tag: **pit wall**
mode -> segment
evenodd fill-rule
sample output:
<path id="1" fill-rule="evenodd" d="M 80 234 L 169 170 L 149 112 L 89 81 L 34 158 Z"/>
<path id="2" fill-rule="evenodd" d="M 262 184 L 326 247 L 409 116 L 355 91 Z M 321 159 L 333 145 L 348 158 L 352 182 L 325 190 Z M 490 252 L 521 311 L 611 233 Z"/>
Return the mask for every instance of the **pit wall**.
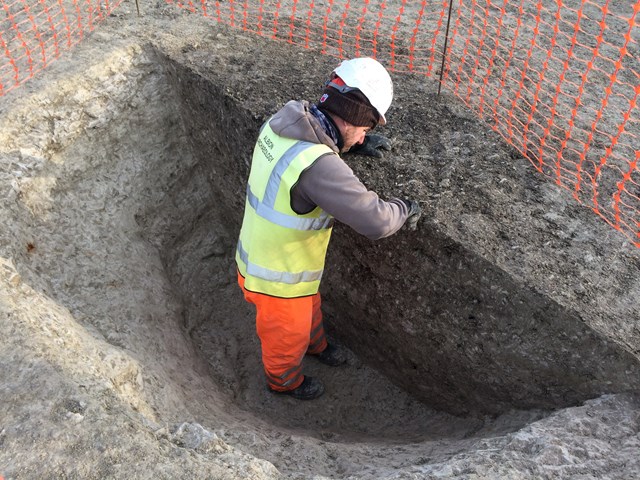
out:
<path id="1" fill-rule="evenodd" d="M 445 236 L 438 228 L 423 222 L 419 233 L 400 234 L 398 238 L 373 245 L 343 229 L 337 232 L 325 285 L 325 299 L 334 314 L 330 323 L 351 348 L 394 381 L 434 407 L 458 414 L 481 413 L 497 414 L 515 408 L 556 408 L 576 404 L 605 392 L 637 390 L 639 369 L 636 358 L 614 342 L 586 325 L 578 312 L 564 307 L 476 254 L 465 245 Z"/>
<path id="2" fill-rule="evenodd" d="M 144 216 L 148 222 L 143 226 L 145 238 L 157 245 L 168 275 L 178 288 L 177 293 L 184 307 L 184 325 L 189 333 L 209 319 L 217 304 L 216 292 L 221 287 L 235 281 L 235 248 L 244 206 L 245 180 L 248 176 L 248 164 L 255 136 L 260 124 L 252 114 L 241 106 L 226 92 L 224 85 L 218 85 L 181 64 L 161 54 L 166 69 L 167 81 L 177 96 L 179 110 L 177 116 L 183 124 L 189 151 L 194 152 L 195 162 L 191 168 L 183 172 L 174 184 L 170 185 L 163 200 L 157 205 L 150 205 Z"/>
<path id="3" fill-rule="evenodd" d="M 392 238 L 372 243 L 343 226 L 336 227 L 322 289 L 328 323 L 333 334 L 388 377 L 430 405 L 455 414 L 484 413 L 495 414 L 514 408 L 554 408 L 572 405 L 607 392 L 635 391 L 640 387 L 638 359 L 633 353 L 639 339 L 625 334 L 637 305 L 619 300 L 620 289 L 614 285 L 597 291 L 599 307 L 589 300 L 589 291 L 562 283 L 590 272 L 596 284 L 609 273 L 584 262 L 586 252 L 597 251 L 598 259 L 617 269 L 618 278 L 627 278 L 626 291 L 636 292 L 638 258 L 614 238 L 612 251 L 603 253 L 595 235 L 575 249 L 546 223 L 538 221 L 540 204 L 552 210 L 567 201 L 542 188 L 522 160 L 448 98 L 448 105 L 428 96 L 427 103 L 413 100 L 422 87 L 401 77 L 407 88 L 393 112 L 394 124 L 383 133 L 397 140 L 393 161 L 380 162 L 346 157 L 356 172 L 370 187 L 388 197 L 403 190 L 402 180 L 411 180 L 403 192 L 420 197 L 426 210 L 418 232 L 402 231 Z M 181 115 L 210 190 L 219 192 L 213 208 L 227 229 L 224 243 L 231 261 L 243 207 L 249 159 L 259 124 L 279 106 L 265 101 L 265 96 L 283 102 L 290 98 L 312 98 L 303 79 L 314 72 L 295 72 L 277 48 L 266 42 L 258 45 L 266 60 L 237 51 L 225 60 L 219 45 L 212 46 L 216 53 L 208 56 L 206 43 L 199 45 L 197 52 L 175 54 L 169 72 L 182 103 Z M 580 231 L 593 229 L 606 236 L 607 230 L 580 210 L 562 206 L 562 211 Z M 177 281 L 184 292 L 200 288 L 184 273 Z M 451 152 L 430 138 L 442 139 L 443 130 L 457 146 Z M 206 313 L 206 306 L 190 311 L 190 325 L 198 324 Z M 239 77 L 217 67 L 226 60 L 235 66 Z M 284 86 L 281 81 L 284 74 L 302 79 L 296 84 Z M 252 90 L 252 73 L 258 71 L 260 89 Z M 421 119 L 419 133 L 409 127 L 414 119 Z M 496 188 L 494 175 L 498 175 L 504 188 Z M 484 180 L 477 175 L 478 170 L 490 173 Z M 507 158 L 508 168 L 495 159 Z M 229 275 L 235 275 L 232 260 Z M 210 165 L 212 157 L 222 161 Z M 477 158 L 478 151 L 490 152 Z"/>

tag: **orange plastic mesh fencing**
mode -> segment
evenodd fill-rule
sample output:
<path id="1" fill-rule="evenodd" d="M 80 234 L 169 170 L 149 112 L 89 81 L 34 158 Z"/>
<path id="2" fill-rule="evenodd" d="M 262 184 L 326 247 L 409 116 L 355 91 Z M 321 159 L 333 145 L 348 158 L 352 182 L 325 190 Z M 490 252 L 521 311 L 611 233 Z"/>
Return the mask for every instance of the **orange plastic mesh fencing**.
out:
<path id="1" fill-rule="evenodd" d="M 0 0 L 0 97 L 20 85 L 46 67 L 54 60 L 60 57 L 61 53 L 81 41 L 87 33 L 93 31 L 96 24 L 106 18 L 122 0 Z"/>
<path id="2" fill-rule="evenodd" d="M 444 85 L 460 98 L 510 143 L 526 156 L 536 169 L 573 194 L 576 200 L 590 207 L 609 224 L 626 235 L 636 246 L 640 247 L 640 115 L 637 107 L 640 93 L 640 1 L 625 2 L 576 0 L 500 2 L 459 1 L 453 15 L 444 75 Z"/>
<path id="3" fill-rule="evenodd" d="M 408 72 L 442 80 L 441 86 L 457 96 L 544 174 L 640 247 L 640 115 L 637 106 L 640 93 L 640 0 L 621 1 L 603 0 L 421 0 L 166 0 L 179 7 L 221 23 L 270 38 L 313 49 L 340 58 L 372 55 L 394 72 Z M 12 3 L 2 0 L 7 17 L 0 25 L 0 47 L 5 53 L 5 62 L 0 64 L 0 95 L 23 81 L 83 35 L 114 6 L 73 0 L 23 0 Z"/>

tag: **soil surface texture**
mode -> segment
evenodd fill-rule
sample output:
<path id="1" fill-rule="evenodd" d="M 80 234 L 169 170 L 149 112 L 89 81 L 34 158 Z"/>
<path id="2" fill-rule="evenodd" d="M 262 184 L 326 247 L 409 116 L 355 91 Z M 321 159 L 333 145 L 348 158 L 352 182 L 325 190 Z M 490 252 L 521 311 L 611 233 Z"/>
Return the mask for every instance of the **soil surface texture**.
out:
<path id="1" fill-rule="evenodd" d="M 334 369 L 306 357 L 304 372 L 323 379 L 327 392 L 316 401 L 302 402 L 266 391 L 253 312 L 237 287 L 234 256 L 252 150 L 261 124 L 290 99 L 316 100 L 337 59 L 221 26 L 161 2 L 145 4 L 140 18 L 133 3 L 126 3 L 75 49 L 25 85 L 0 98 L 0 336 L 0 476 L 9 479 L 55 478 L 254 479 L 538 479 L 542 478 L 637 479 L 640 466 L 640 251 L 539 173 L 451 95 L 436 96 L 437 84 L 418 76 L 394 74 L 395 100 L 380 131 L 394 146 L 381 160 L 345 153 L 344 159 L 364 183 L 382 197 L 419 200 L 424 213 L 417 227 L 373 243 L 341 224 L 335 227 L 321 291 L 326 324 L 332 340 L 348 349 L 347 365 Z"/>

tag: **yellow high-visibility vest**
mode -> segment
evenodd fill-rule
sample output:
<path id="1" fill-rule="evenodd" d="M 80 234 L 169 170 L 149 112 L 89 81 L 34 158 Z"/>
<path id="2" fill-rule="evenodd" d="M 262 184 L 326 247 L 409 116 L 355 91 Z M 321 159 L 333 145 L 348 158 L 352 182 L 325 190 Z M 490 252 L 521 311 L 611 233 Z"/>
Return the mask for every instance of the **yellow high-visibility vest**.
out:
<path id="1" fill-rule="evenodd" d="M 324 266 L 326 253 L 334 221 L 333 217 L 318 207 L 306 214 L 297 214 L 291 207 L 291 190 L 304 170 L 310 167 L 321 155 L 333 152 L 329 146 L 279 137 L 271 129 L 267 123 L 262 129 L 254 151 L 247 189 L 244 217 L 236 253 L 236 261 L 240 273 L 245 279 L 245 288 L 250 291 L 286 298 L 291 298 L 312 295 L 318 292 Z"/>

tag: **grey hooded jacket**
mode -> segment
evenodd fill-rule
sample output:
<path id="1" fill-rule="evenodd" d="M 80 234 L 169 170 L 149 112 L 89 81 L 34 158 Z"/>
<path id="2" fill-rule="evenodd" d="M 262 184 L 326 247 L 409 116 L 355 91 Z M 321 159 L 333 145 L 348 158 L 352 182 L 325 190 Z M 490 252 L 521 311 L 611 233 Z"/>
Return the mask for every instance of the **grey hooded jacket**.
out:
<path id="1" fill-rule="evenodd" d="M 394 198 L 389 201 L 381 200 L 375 192 L 369 191 L 355 175 L 351 168 L 340 158 L 338 148 L 332 139 L 325 132 L 321 124 L 309 111 L 309 102 L 290 101 L 270 119 L 269 125 L 277 135 L 287 138 L 328 145 L 335 153 L 322 155 L 306 170 L 301 175 L 291 192 L 293 211 L 302 214 L 307 213 L 318 206 L 341 222 L 347 224 L 359 233 L 373 240 L 389 236 L 401 228 L 408 216 L 407 206 L 402 200 Z"/>

